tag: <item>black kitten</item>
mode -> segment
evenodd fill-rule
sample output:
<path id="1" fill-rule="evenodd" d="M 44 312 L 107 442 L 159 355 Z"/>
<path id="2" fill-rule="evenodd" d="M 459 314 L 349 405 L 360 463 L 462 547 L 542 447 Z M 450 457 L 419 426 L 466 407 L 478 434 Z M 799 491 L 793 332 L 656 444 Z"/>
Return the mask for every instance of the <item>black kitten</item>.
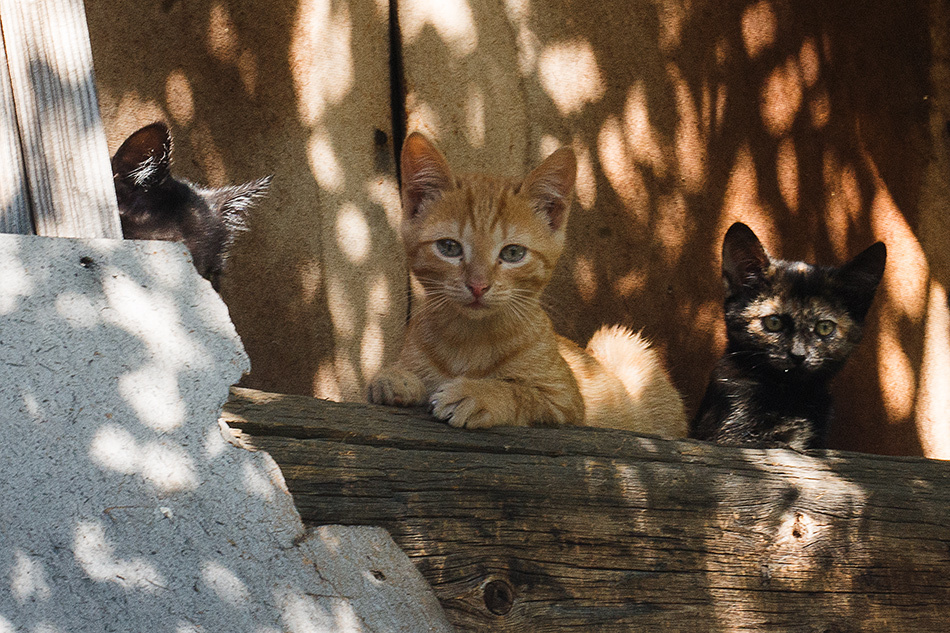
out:
<path id="1" fill-rule="evenodd" d="M 886 250 L 884 243 L 876 242 L 840 269 L 771 259 L 749 227 L 737 222 L 729 228 L 723 243 L 723 277 L 726 294 L 724 308 L 728 342 L 725 354 L 717 364 L 691 429 L 691 437 L 723 444 L 755 446 L 786 446 L 799 450 L 823 447 L 832 412 L 829 382 L 861 338 L 863 323 L 885 268 Z"/>
<path id="2" fill-rule="evenodd" d="M 155 123 L 140 129 L 125 140 L 112 159 L 112 167 L 123 235 L 127 239 L 184 241 L 190 252 L 196 268 L 218 291 L 223 267 L 236 233 L 246 228 L 246 214 L 253 204 L 266 193 L 271 178 L 267 177 L 240 185 L 213 189 L 201 188 L 187 181 L 174 178 L 170 175 L 171 137 L 165 123 Z"/>

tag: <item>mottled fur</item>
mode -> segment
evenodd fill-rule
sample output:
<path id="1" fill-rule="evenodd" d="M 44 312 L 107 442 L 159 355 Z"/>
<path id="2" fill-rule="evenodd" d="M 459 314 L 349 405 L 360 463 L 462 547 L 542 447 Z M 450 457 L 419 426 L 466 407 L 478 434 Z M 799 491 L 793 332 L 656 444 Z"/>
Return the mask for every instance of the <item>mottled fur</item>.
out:
<path id="1" fill-rule="evenodd" d="M 687 426 L 680 397 L 645 340 L 621 327 L 606 328 L 594 335 L 586 352 L 556 333 L 539 301 L 562 249 L 576 170 L 575 154 L 567 148 L 556 151 L 519 183 L 481 176 L 455 177 L 440 152 L 419 133 L 408 136 L 402 152 L 403 240 L 412 273 L 424 289 L 423 301 L 410 318 L 400 359 L 371 380 L 368 398 L 375 403 L 402 405 L 430 404 L 435 415 L 456 427 L 485 428 L 500 425 L 588 425 L 628 429 L 668 436 L 685 436 Z M 506 247 L 525 247 L 523 258 L 511 263 L 503 258 Z M 449 257 L 439 249 L 446 239 L 460 246 L 457 257 Z"/>
<path id="2" fill-rule="evenodd" d="M 724 444 L 755 446 L 789 446 L 798 450 L 823 447 L 833 411 L 829 383 L 861 338 L 863 323 L 884 270 L 886 251 L 883 242 L 874 244 L 841 268 L 816 266 L 800 262 L 788 262 L 770 258 L 752 231 L 745 225 L 737 222 L 728 230 L 723 243 L 723 277 L 726 293 L 724 308 L 728 342 L 726 353 L 716 366 L 691 430 L 692 437 Z"/>
<path id="3" fill-rule="evenodd" d="M 218 289 L 222 271 L 235 235 L 246 228 L 246 213 L 267 191 L 270 177 L 236 186 L 208 189 L 170 175 L 172 142 L 168 128 L 162 123 L 155 123 L 142 128 L 126 139 L 112 159 L 112 167 L 123 235 L 127 239 L 182 241 L 189 248 L 196 269 Z"/>

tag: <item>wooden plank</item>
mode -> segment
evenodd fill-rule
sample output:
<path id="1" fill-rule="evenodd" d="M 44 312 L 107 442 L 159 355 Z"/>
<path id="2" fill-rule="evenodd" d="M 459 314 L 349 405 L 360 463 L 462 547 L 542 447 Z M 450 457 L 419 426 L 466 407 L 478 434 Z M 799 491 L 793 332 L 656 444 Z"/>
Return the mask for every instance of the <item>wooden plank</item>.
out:
<path id="1" fill-rule="evenodd" d="M 106 139 L 99 113 L 90 46 L 82 0 L 0 0 L 0 20 L 8 61 L 37 234 L 58 237 L 89 237 L 122 238 Z"/>
<path id="2" fill-rule="evenodd" d="M 0 233 L 32 234 L 33 231 L 28 192 L 16 117 L 12 86 L 4 48 L 0 44 Z"/>
<path id="3" fill-rule="evenodd" d="M 459 630 L 511 632 L 568 631 L 884 631 L 943 632 L 950 617 L 950 464 L 916 458 L 895 458 L 823 451 L 801 454 L 785 450 L 755 450 L 720 447 L 693 441 L 667 441 L 604 429 L 499 429 L 477 432 L 452 429 L 419 412 L 234 389 L 222 419 L 278 461 L 305 522 L 384 526 L 431 583 L 450 620 Z"/>

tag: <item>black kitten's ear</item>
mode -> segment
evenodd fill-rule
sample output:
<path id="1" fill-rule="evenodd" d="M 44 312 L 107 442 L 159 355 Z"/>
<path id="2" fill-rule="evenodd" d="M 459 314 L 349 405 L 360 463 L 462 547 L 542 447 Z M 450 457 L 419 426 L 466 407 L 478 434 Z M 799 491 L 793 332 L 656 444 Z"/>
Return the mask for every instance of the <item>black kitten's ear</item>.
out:
<path id="1" fill-rule="evenodd" d="M 247 215 L 249 210 L 262 198 L 267 194 L 273 176 L 268 176 L 263 178 L 236 186 L 231 186 L 220 189 L 216 193 L 221 202 L 218 208 L 228 230 L 229 236 L 233 238 L 234 233 L 247 229 Z"/>
<path id="2" fill-rule="evenodd" d="M 112 169 L 114 177 L 130 187 L 148 189 L 161 183 L 170 175 L 171 137 L 166 124 L 158 122 L 148 125 L 135 132 L 123 142 L 112 159 Z"/>
<path id="3" fill-rule="evenodd" d="M 724 238 L 722 256 L 723 277 L 729 296 L 735 295 L 744 289 L 755 289 L 764 282 L 766 273 L 770 265 L 769 256 L 752 230 L 746 225 L 740 222 L 735 222 L 729 229 Z"/>
<path id="4" fill-rule="evenodd" d="M 525 178 L 522 189 L 528 196 L 535 211 L 545 217 L 553 231 L 558 231 L 564 227 L 570 210 L 570 197 L 575 183 L 577 168 L 576 156 L 570 147 L 562 147 L 549 156 Z"/>
<path id="5" fill-rule="evenodd" d="M 439 199 L 447 189 L 451 187 L 454 179 L 447 161 L 438 149 L 424 136 L 418 132 L 414 132 L 405 139 L 401 154 L 401 194 L 404 220 L 412 220 L 424 213 L 431 204 Z"/>
<path id="6" fill-rule="evenodd" d="M 876 289 L 884 273 L 886 260 L 886 245 L 882 242 L 877 242 L 866 249 L 837 271 L 835 277 L 850 312 L 859 320 L 863 320 L 869 309 L 874 297 Z"/>

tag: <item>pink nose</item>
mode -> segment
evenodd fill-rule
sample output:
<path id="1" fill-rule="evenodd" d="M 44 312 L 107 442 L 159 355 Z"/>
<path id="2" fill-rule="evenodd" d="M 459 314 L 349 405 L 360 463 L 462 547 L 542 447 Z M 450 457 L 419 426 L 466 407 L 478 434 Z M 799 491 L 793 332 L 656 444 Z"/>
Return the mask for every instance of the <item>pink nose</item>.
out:
<path id="1" fill-rule="evenodd" d="M 474 282 L 472 283 L 467 283 L 467 286 L 474 298 L 477 299 L 481 298 L 490 287 L 490 284 L 482 282 Z"/>

